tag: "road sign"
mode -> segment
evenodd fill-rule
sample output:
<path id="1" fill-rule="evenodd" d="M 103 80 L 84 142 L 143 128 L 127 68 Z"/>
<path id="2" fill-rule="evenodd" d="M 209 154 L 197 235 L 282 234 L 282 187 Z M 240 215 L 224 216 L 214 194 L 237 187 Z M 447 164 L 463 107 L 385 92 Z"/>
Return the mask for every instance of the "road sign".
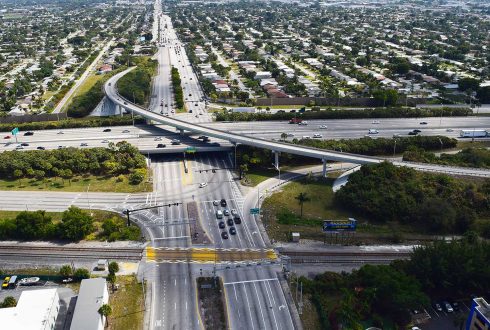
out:
<path id="1" fill-rule="evenodd" d="M 347 220 L 324 220 L 323 226 L 323 230 L 324 232 L 345 231 L 356 231 L 357 223 L 357 222 L 354 218 L 350 218 L 346 221 Z"/>
<path id="2" fill-rule="evenodd" d="M 260 212 L 260 208 L 251 208 L 250 210 L 250 214 L 259 214 Z"/>
<path id="3" fill-rule="evenodd" d="M 15 127 L 17 128 L 14 128 L 11 132 L 11 134 L 15 136 L 16 135 L 19 133 L 19 128 Z"/>
<path id="4" fill-rule="evenodd" d="M 194 147 L 190 146 L 186 148 L 185 152 L 188 153 L 194 153 L 198 150 Z"/>

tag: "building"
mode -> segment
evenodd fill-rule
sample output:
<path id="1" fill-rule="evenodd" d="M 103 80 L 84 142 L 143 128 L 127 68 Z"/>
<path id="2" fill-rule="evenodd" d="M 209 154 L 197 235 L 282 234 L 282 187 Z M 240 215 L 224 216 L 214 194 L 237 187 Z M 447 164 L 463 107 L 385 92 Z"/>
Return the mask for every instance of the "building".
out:
<path id="1" fill-rule="evenodd" d="M 490 330 L 490 304 L 486 302 L 484 298 L 475 298 L 473 300 L 469 315 L 467 321 L 466 326 L 466 330 Z"/>
<path id="2" fill-rule="evenodd" d="M 44 289 L 42 290 L 35 290 L 23 291 L 17 303 L 16 307 L 6 308 L 0 309 L 0 324 L 2 325 L 2 329 L 17 330 L 50 330 L 54 329 L 60 307 L 57 289 Z"/>
<path id="3" fill-rule="evenodd" d="M 70 330 L 104 330 L 105 318 L 98 313 L 99 308 L 104 304 L 108 304 L 109 296 L 106 281 L 104 278 L 96 278 L 92 279 L 88 279 L 82 280 L 74 312 Z"/>

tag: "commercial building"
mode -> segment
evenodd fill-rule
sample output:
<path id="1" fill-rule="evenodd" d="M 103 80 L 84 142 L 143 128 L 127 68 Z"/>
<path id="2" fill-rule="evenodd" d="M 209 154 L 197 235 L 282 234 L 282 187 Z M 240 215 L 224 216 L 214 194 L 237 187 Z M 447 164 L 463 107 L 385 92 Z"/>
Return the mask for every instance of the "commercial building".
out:
<path id="1" fill-rule="evenodd" d="M 466 326 L 466 330 L 490 330 L 490 304 L 486 302 L 484 298 L 474 298 L 472 304 L 471 309 L 467 321 Z"/>
<path id="2" fill-rule="evenodd" d="M 6 308 L 0 309 L 0 323 L 2 329 L 17 330 L 51 330 L 55 328 L 56 321 L 60 307 L 57 289 L 44 289 L 42 290 L 35 290 L 23 291 L 17 303 L 16 307 Z"/>
<path id="3" fill-rule="evenodd" d="M 108 304 L 109 296 L 106 281 L 104 278 L 96 278 L 92 279 L 88 279 L 82 280 L 74 312 L 70 330 L 104 330 L 105 318 L 98 313 L 99 308 L 104 304 Z"/>

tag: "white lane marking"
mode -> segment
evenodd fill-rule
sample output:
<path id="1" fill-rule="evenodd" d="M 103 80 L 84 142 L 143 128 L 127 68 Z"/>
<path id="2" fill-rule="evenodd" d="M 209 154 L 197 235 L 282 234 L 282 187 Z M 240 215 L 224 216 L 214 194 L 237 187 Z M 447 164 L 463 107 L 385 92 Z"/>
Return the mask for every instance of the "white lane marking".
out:
<path id="1" fill-rule="evenodd" d="M 252 330 L 256 329 L 255 328 L 254 323 L 252 316 L 252 312 L 250 303 L 248 297 L 247 291 L 244 285 L 243 290 L 245 293 L 245 295 L 247 303 L 249 310 L 250 318 L 252 326 Z"/>
<path id="2" fill-rule="evenodd" d="M 273 305 L 271 297 L 271 295 L 273 299 L 273 297 L 272 290 L 269 294 L 269 287 L 268 289 L 269 282 L 265 282 L 264 284 L 265 284 L 266 291 L 269 301 L 270 309 L 272 312 L 275 325 L 275 328 L 278 329 L 279 329 L 276 318 L 274 310 L 275 300 Z"/>
<path id="3" fill-rule="evenodd" d="M 269 279 L 264 279 L 248 280 L 232 282 L 230 282 L 222 283 L 225 285 L 239 284 L 244 283 L 264 282 L 267 281 L 278 281 L 278 279 L 276 278 L 267 278 Z"/>
<path id="4" fill-rule="evenodd" d="M 238 302 L 237 292 L 236 291 L 236 287 L 234 283 L 233 286 L 235 297 L 236 302 Z M 240 320 L 241 317 L 240 310 L 238 307 L 237 312 L 238 310 L 238 316 Z"/>
<path id="5" fill-rule="evenodd" d="M 289 317 L 288 317 L 291 328 L 289 329 L 295 329 L 292 319 L 292 317 L 290 313 L 289 308 L 284 308 L 285 311 L 287 311 Z M 287 301 L 285 295 L 281 286 L 279 286 L 279 291 L 281 292 L 282 296 L 282 301 L 285 302 L 281 305 L 286 306 L 287 306 Z M 278 282 L 279 284 L 279 281 Z"/>
<path id="6" fill-rule="evenodd" d="M 191 236 L 185 235 L 183 236 L 178 236 L 168 237 L 154 238 L 154 240 L 162 240 L 177 239 L 181 239 L 188 238 Z"/>
<path id="7" fill-rule="evenodd" d="M 266 326 L 266 324 L 264 314 L 263 315 L 263 310 L 260 297 L 259 296 L 257 288 L 255 282 L 253 282 L 253 284 L 255 291 L 258 303 L 259 303 L 259 308 L 262 318 L 264 325 L 264 329 L 268 328 Z"/>

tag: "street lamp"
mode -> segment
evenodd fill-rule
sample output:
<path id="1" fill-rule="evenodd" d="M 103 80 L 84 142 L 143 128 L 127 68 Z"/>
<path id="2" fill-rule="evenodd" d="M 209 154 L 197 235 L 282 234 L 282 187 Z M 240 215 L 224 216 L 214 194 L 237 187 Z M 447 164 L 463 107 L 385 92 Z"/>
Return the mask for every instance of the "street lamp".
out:
<path id="1" fill-rule="evenodd" d="M 87 202 L 90 213 L 91 217 L 92 215 L 91 206 L 89 198 L 89 192 L 90 184 L 89 182 L 86 193 L 87 198 Z"/>
<path id="2" fill-rule="evenodd" d="M 396 146 L 397 140 L 398 139 L 394 138 L 394 144 L 393 153 L 393 157 L 395 157 L 396 151 Z"/>
<path id="3" fill-rule="evenodd" d="M 277 165 L 273 163 L 272 164 L 276 170 L 277 170 L 279 174 L 278 176 L 279 182 L 281 179 L 280 171 L 280 167 L 279 165 L 275 166 Z"/>
<path id="4" fill-rule="evenodd" d="M 442 154 L 443 144 L 443 143 L 440 137 L 438 139 L 440 143 L 441 148 L 441 152 Z"/>

